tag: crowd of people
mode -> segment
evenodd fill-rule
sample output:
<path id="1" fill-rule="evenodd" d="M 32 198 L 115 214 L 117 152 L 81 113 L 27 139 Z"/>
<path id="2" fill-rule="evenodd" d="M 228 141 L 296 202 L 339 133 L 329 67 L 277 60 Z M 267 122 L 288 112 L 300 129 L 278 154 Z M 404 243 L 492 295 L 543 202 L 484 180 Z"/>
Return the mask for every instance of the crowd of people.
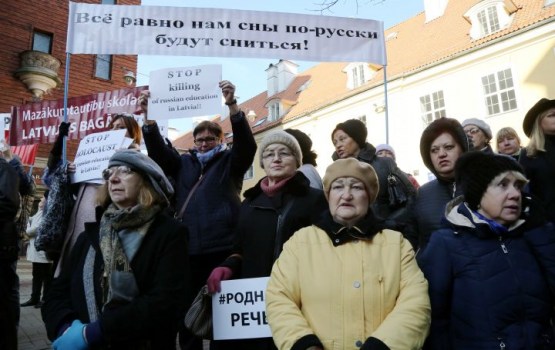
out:
<path id="1" fill-rule="evenodd" d="M 145 120 L 141 129 L 134 118 L 123 114 L 112 117 L 109 129 L 125 129 L 132 146 L 115 152 L 102 174 L 103 184 L 83 182 L 67 185 L 75 200 L 66 220 L 63 245 L 56 255 L 37 251 L 33 243 L 49 196 L 47 191 L 25 233 L 31 242 L 26 256 L 33 262 L 33 285 L 31 298 L 20 305 L 40 307 L 44 324 L 54 349 L 204 349 L 207 343 L 184 325 L 183 319 L 195 295 L 206 285 L 209 294 L 219 293 L 225 280 L 270 277 L 264 299 L 271 337 L 210 341 L 210 350 L 243 349 L 288 349 L 311 350 L 360 348 L 366 350 L 409 349 L 555 349 L 555 100 L 540 99 L 523 118 L 523 131 L 530 141 L 524 147 L 514 127 L 501 128 L 495 136 L 485 120 L 441 118 L 429 123 L 420 137 L 420 155 L 434 178 L 421 186 L 412 175 L 398 169 L 395 150 L 390 144 L 371 145 L 365 123 L 355 118 L 338 123 L 330 135 L 335 151 L 322 179 L 316 169 L 317 154 L 308 135 L 297 129 L 271 130 L 257 143 L 245 115 L 237 103 L 234 84 L 225 80 L 219 83 L 229 114 L 234 143 L 227 145 L 220 124 L 209 121 L 200 122 L 193 130 L 195 148 L 181 155 L 161 135 L 156 121 L 148 118 L 149 91 L 144 91 L 138 101 Z M 16 158 L 3 151 L 0 164 L 0 349 L 16 349 L 19 306 L 16 269 L 18 239 L 16 223 L 22 200 L 32 186 Z M 62 145 L 70 124 L 62 123 L 43 178 L 48 186 L 57 171 L 76 172 L 75 164 L 63 164 Z M 255 186 L 242 192 L 243 177 L 254 161 L 258 161 L 265 175 Z M 148 153 L 138 150 L 143 139 Z"/>

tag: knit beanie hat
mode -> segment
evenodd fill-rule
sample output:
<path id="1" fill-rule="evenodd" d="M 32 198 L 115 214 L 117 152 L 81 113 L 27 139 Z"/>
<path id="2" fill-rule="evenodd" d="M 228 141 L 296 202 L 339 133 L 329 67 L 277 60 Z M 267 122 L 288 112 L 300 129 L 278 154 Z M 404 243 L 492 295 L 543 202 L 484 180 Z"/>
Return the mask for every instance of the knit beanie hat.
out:
<path id="1" fill-rule="evenodd" d="M 269 145 L 278 143 L 287 146 L 290 150 L 295 158 L 297 162 L 297 168 L 302 165 L 302 153 L 301 148 L 295 137 L 286 132 L 282 130 L 278 130 L 269 132 L 262 140 L 259 146 L 259 152 L 260 164 L 263 169 L 263 152 Z"/>
<path id="2" fill-rule="evenodd" d="M 394 161 L 396 157 L 396 156 L 395 152 L 393 148 L 393 147 L 388 144 L 380 144 L 376 146 L 376 152 L 374 153 L 378 154 L 380 151 L 385 150 L 386 150 L 392 153 L 393 157 Z"/>
<path id="3" fill-rule="evenodd" d="M 465 200 L 472 210 L 477 210 L 482 197 L 491 181 L 496 177 L 504 172 L 513 171 L 524 173 L 523 169 L 514 158 L 504 155 L 490 154 L 478 151 L 472 151 L 461 156 L 457 161 L 455 167 L 456 180 L 457 188 L 461 188 Z"/>
<path id="4" fill-rule="evenodd" d="M 488 124 L 483 121 L 483 120 L 475 118 L 471 118 L 463 121 L 462 124 L 463 128 L 469 125 L 473 125 L 477 127 L 484 132 L 484 133 L 489 140 L 493 139 L 492 138 L 492 133 L 491 129 Z"/>
<path id="5" fill-rule="evenodd" d="M 373 204 L 376 199 L 379 191 L 379 183 L 377 175 L 373 167 L 367 163 L 359 161 L 355 157 L 335 160 L 331 165 L 327 167 L 323 180 L 324 194 L 328 200 L 331 184 L 337 179 L 343 177 L 353 177 L 359 180 L 364 184 L 369 197 L 369 204 Z"/>
<path id="6" fill-rule="evenodd" d="M 423 132 L 420 141 L 420 151 L 422 159 L 427 168 L 436 175 L 436 171 L 431 160 L 430 151 L 431 145 L 435 139 L 445 132 L 449 133 L 461 147 L 464 153 L 469 150 L 469 142 L 466 134 L 462 126 L 456 119 L 448 118 L 439 118 L 430 123 Z"/>
<path id="7" fill-rule="evenodd" d="M 333 136 L 337 130 L 341 130 L 351 137 L 358 145 L 362 149 L 366 143 L 367 133 L 367 129 L 365 124 L 361 120 L 357 119 L 350 119 L 342 123 L 337 124 L 331 135 L 332 140 L 333 142 Z"/>
<path id="8" fill-rule="evenodd" d="M 169 198 L 173 195 L 174 190 L 170 182 L 165 175 L 163 171 L 151 158 L 137 150 L 125 149 L 116 151 L 112 156 L 109 161 L 108 167 L 124 165 L 128 166 L 147 178 L 156 192 L 169 203 Z"/>

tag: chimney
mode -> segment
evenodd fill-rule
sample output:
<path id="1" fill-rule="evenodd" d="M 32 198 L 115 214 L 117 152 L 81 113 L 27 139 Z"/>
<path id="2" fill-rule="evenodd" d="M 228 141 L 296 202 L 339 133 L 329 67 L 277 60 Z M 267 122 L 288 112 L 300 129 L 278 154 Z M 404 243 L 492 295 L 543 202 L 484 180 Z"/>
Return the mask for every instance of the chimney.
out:
<path id="1" fill-rule="evenodd" d="M 424 6 L 426 18 L 426 23 L 431 21 L 442 16 L 444 13 L 448 3 L 448 0 L 424 0 Z"/>
<path id="2" fill-rule="evenodd" d="M 295 78 L 297 74 L 297 69 L 298 65 L 291 61 L 285 60 L 280 60 L 276 65 L 272 64 L 266 69 L 267 75 L 267 82 L 268 98 L 286 89 L 289 85 Z"/>

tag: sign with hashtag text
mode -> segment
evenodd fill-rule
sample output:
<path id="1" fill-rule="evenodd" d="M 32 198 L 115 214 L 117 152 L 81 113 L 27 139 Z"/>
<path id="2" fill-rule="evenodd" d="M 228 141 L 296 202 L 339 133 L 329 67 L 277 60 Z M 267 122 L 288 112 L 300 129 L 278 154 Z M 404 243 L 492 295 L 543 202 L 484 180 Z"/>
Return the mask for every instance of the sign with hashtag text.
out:
<path id="1" fill-rule="evenodd" d="M 265 293 L 269 277 L 262 278 L 240 279 L 236 280 L 222 281 L 221 286 L 221 292 L 214 294 L 212 299 L 213 311 L 213 328 L 215 340 L 232 339 L 247 339 L 271 337 L 271 332 L 267 322 L 265 308 Z"/>

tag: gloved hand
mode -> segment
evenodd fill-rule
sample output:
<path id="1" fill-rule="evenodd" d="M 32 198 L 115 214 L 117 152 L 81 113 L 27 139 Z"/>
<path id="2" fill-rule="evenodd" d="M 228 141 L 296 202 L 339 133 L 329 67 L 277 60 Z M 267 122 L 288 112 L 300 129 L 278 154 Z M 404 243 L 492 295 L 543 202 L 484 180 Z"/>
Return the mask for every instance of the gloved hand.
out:
<path id="1" fill-rule="evenodd" d="M 59 128 L 59 136 L 68 136 L 70 124 L 69 122 L 61 122 Z"/>
<path id="2" fill-rule="evenodd" d="M 72 323 L 70 327 L 58 338 L 54 341 L 53 346 L 53 350 L 86 350 L 89 348 L 84 336 L 84 327 L 86 326 L 76 319 Z"/>
<path id="3" fill-rule="evenodd" d="M 211 273 L 207 281 L 208 292 L 212 294 L 221 291 L 221 280 L 227 280 L 231 278 L 233 273 L 231 269 L 227 267 L 216 267 Z"/>

